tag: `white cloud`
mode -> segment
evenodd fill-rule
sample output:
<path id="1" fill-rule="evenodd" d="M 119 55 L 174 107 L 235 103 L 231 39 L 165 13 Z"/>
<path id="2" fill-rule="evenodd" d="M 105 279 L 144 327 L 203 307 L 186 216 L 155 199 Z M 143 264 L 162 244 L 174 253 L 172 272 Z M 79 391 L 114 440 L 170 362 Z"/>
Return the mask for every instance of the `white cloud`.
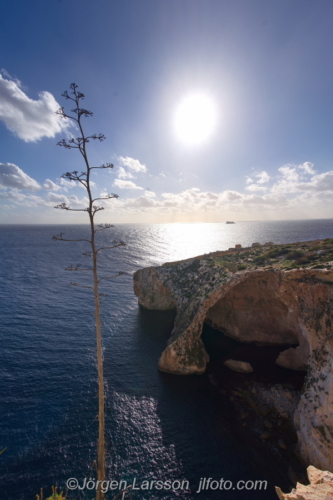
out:
<path id="1" fill-rule="evenodd" d="M 45 183 L 43 184 L 43 188 L 47 190 L 56 191 L 57 191 L 62 188 L 58 185 L 51 180 L 50 179 L 46 179 Z"/>
<path id="2" fill-rule="evenodd" d="M 315 174 L 315 170 L 313 169 L 314 165 L 314 164 L 310 162 L 306 162 L 301 165 L 298 166 L 298 168 L 303 169 L 306 174 Z"/>
<path id="3" fill-rule="evenodd" d="M 188 213 L 191 212 L 197 212 L 201 210 L 214 209 L 220 202 L 220 193 L 215 193 L 202 191 L 198 188 L 191 188 L 178 193 L 164 193 L 161 195 L 162 199 L 157 206 L 164 209 L 173 209 L 177 208 L 177 210 Z"/>
<path id="4" fill-rule="evenodd" d="M 158 206 L 161 204 L 157 203 L 149 197 L 143 196 L 142 196 L 135 199 L 133 199 L 127 200 L 126 205 L 127 207 L 136 208 L 149 208 L 153 207 Z"/>
<path id="5" fill-rule="evenodd" d="M 267 188 L 261 185 L 269 182 L 270 178 L 269 174 L 265 171 L 262 171 L 253 176 L 257 179 L 253 180 L 250 176 L 246 178 L 246 185 L 247 183 L 246 189 L 250 191 L 266 191 Z"/>
<path id="6" fill-rule="evenodd" d="M 304 218 L 322 214 L 322 206 L 324 197 L 327 210 L 324 214 L 329 213 L 329 207 L 333 207 L 333 171 L 312 177 L 311 181 L 302 184 L 303 192 L 299 190 L 304 168 L 291 165 L 284 165 L 278 171 L 279 175 L 276 184 L 272 187 L 265 186 L 271 178 L 265 171 L 252 175 L 252 183 L 245 187 L 250 193 L 227 190 L 220 192 L 203 191 L 197 188 L 190 188 L 177 193 L 173 192 L 166 192 L 157 197 L 152 198 L 146 190 L 144 196 L 117 201 L 117 208 L 120 212 L 134 214 L 138 217 L 144 213 L 150 217 L 169 217 L 173 220 L 221 220 L 230 218 L 227 214 L 245 220 L 250 217 L 259 218 L 291 218 L 295 217 Z M 309 171 L 313 168 L 312 164 L 306 167 Z M 325 189 L 324 193 L 318 192 Z"/>
<path id="7" fill-rule="evenodd" d="M 291 165 L 286 165 L 284 166 L 283 166 L 278 169 L 281 173 L 283 178 L 284 179 L 291 182 L 294 182 L 299 180 L 299 175 L 297 171 L 296 172 L 296 167 L 290 166 Z"/>
<path id="8" fill-rule="evenodd" d="M 114 185 L 121 189 L 133 189 L 132 197 L 126 197 L 115 200 L 104 200 L 100 202 L 105 209 L 104 216 L 108 217 L 108 210 L 112 210 L 115 217 L 141 222 L 149 220 L 157 221 L 212 221 L 262 219 L 330 217 L 333 209 L 333 170 L 312 176 L 309 172 L 313 170 L 313 163 L 308 165 L 284 165 L 279 169 L 276 182 L 272 187 L 268 186 L 268 174 L 251 174 L 252 182 L 238 191 L 227 190 L 223 191 L 204 191 L 194 187 L 177 192 L 165 192 L 158 196 L 152 191 L 145 189 L 126 179 L 116 179 Z M 3 204 L 11 202 L 24 207 L 45 207 L 49 210 L 63 202 L 73 208 L 85 208 L 88 203 L 87 197 L 80 199 L 74 195 L 68 196 L 68 192 L 54 192 L 66 188 L 66 179 L 64 185 L 49 179 L 41 186 L 13 164 L 1 165 L 3 173 L 0 168 L 0 179 L 5 190 L 0 192 L 0 198 Z M 48 193 L 41 197 L 27 191 L 23 193 L 20 189 L 35 191 L 48 188 Z"/>
<path id="9" fill-rule="evenodd" d="M 58 133 L 66 129 L 69 125 L 68 120 L 61 119 L 55 112 L 60 106 L 51 93 L 45 91 L 39 93 L 39 100 L 30 99 L 20 88 L 20 82 L 4 78 L 0 73 L 0 119 L 4 122 L 8 129 L 15 133 L 17 136 L 27 142 L 36 141 L 44 137 L 53 137 Z"/>
<path id="10" fill-rule="evenodd" d="M 247 210 L 249 206 L 253 209 L 257 209 L 261 210 L 264 208 L 265 210 L 269 208 L 270 205 L 272 209 L 273 208 L 280 207 L 287 202 L 287 198 L 283 195 L 269 193 L 261 196 L 252 194 L 242 197 L 242 204 Z"/>
<path id="11" fill-rule="evenodd" d="M 325 184 L 330 182 L 330 172 L 312 177 L 311 182 L 309 181 L 307 176 L 315 173 L 314 164 L 310 162 L 306 162 L 301 165 L 284 165 L 278 169 L 281 175 L 277 182 L 276 182 L 272 188 L 272 192 L 276 192 L 293 193 L 304 190 L 319 190 L 324 191 L 330 188 Z"/>
<path id="12" fill-rule="evenodd" d="M 41 187 L 38 182 L 33 179 L 24 172 L 19 167 L 14 164 L 10 163 L 0 163 L 0 186 L 4 188 L 12 188 L 16 189 L 23 190 L 35 191 L 40 189 Z"/>
<path id="13" fill-rule="evenodd" d="M 67 193 L 68 189 L 76 188 L 78 187 L 82 189 L 86 189 L 84 185 L 79 182 L 65 179 L 66 178 L 61 177 L 60 180 L 60 184 L 63 190 Z M 96 183 L 91 180 L 90 181 L 90 186 L 92 187 L 96 187 Z"/>
<path id="14" fill-rule="evenodd" d="M 222 200 L 229 201 L 233 201 L 238 200 L 243 197 L 243 195 L 236 191 L 227 190 L 220 194 L 221 201 Z"/>
<path id="15" fill-rule="evenodd" d="M 300 180 L 300 175 L 297 171 L 297 166 L 289 165 L 284 165 L 278 169 L 280 175 L 276 183 L 272 187 L 272 192 L 277 193 L 292 193 L 297 191 L 297 184 Z"/>
<path id="16" fill-rule="evenodd" d="M 61 177 L 60 179 L 60 183 L 62 187 L 66 190 L 69 188 L 73 188 L 77 186 L 77 184 L 73 181 L 71 181 Z"/>
<path id="17" fill-rule="evenodd" d="M 328 191 L 333 191 L 333 171 L 329 171 L 322 174 L 316 175 L 311 178 L 311 181 L 303 183 L 297 185 L 297 189 L 303 191 L 315 191 L 319 192 Z"/>
<path id="18" fill-rule="evenodd" d="M 143 190 L 143 188 L 138 186 L 133 182 L 131 181 L 127 181 L 119 179 L 116 179 L 114 182 L 114 186 L 116 186 L 121 189 L 134 189 Z"/>
<path id="19" fill-rule="evenodd" d="M 33 207 L 42 206 L 48 206 L 47 198 L 43 198 L 39 196 L 32 194 L 23 194 L 22 192 L 15 189 L 9 189 L 6 191 L 0 191 L 0 199 L 6 199 L 11 200 L 17 204 L 26 206 L 30 207 L 35 206 Z"/>
<path id="20" fill-rule="evenodd" d="M 14 189 L 9 189 L 5 191 L 0 191 L 0 199 L 10 199 L 16 202 L 20 202 L 20 201 L 24 200 L 25 196 L 24 194 Z"/>
<path id="21" fill-rule="evenodd" d="M 204 193 L 200 193 L 199 196 L 203 198 L 206 198 L 210 200 L 216 200 L 218 199 L 218 195 L 214 193 L 210 192 L 202 192 Z"/>
<path id="22" fill-rule="evenodd" d="M 64 203 L 68 206 L 72 208 L 85 208 L 89 205 L 89 201 L 87 197 L 80 199 L 76 196 L 72 195 L 68 197 L 62 194 L 52 193 L 54 192 L 49 192 L 47 196 L 46 201 L 50 202 L 51 205 Z"/>
<path id="23" fill-rule="evenodd" d="M 256 178 L 258 178 L 258 181 L 256 181 L 260 184 L 266 183 L 268 182 L 270 178 L 269 174 L 265 171 L 263 171 L 255 175 Z"/>
<path id="24" fill-rule="evenodd" d="M 0 200 L 10 200 L 17 205 L 32 208 L 41 207 L 52 208 L 61 203 L 65 203 L 72 208 L 83 208 L 87 207 L 89 202 L 87 196 L 80 199 L 76 195 L 68 196 L 53 191 L 58 191 L 63 188 L 50 179 L 46 179 L 45 183 L 41 185 L 35 180 L 28 175 L 16 165 L 11 163 L 4 164 L 0 162 Z M 32 192 L 44 190 L 49 191 L 45 196 L 39 196 L 30 192 Z M 23 210 L 22 215 L 27 214 Z"/>
<path id="25" fill-rule="evenodd" d="M 146 189 L 144 195 L 147 197 L 154 198 L 152 197 L 156 197 L 156 196 L 155 192 L 151 191 L 148 191 Z"/>
<path id="26" fill-rule="evenodd" d="M 127 171 L 122 167 L 118 167 L 116 174 L 119 179 L 122 179 L 135 178 L 132 173 Z"/>
<path id="27" fill-rule="evenodd" d="M 267 188 L 262 186 L 260 186 L 257 184 L 251 184 L 247 186 L 246 185 L 246 189 L 250 191 L 266 191 Z"/>
<path id="28" fill-rule="evenodd" d="M 11 75 L 5 68 L 1 68 L 0 71 L 1 74 L 7 78 L 7 79 L 15 82 L 19 88 L 22 88 L 22 84 L 21 81 Z"/>
<path id="29" fill-rule="evenodd" d="M 65 195 L 52 192 L 48 192 L 48 194 L 44 197 L 39 196 L 32 194 L 24 194 L 15 190 L 14 188 L 9 190 L 0 192 L 0 199 L 7 199 L 19 204 L 30 207 L 40 207 L 40 206 L 52 208 L 56 205 L 63 203 L 72 208 L 84 208 L 88 206 L 89 201 L 87 197 L 80 199 L 74 195 L 69 197 L 65 196 Z"/>
<path id="30" fill-rule="evenodd" d="M 68 197 L 65 195 L 51 192 L 47 194 L 47 199 L 53 203 L 56 203 L 61 204 L 59 203 L 64 203 L 68 204 Z"/>
<path id="31" fill-rule="evenodd" d="M 134 159 L 129 157 L 121 157 L 121 155 L 118 159 L 122 165 L 127 167 L 134 172 L 139 173 L 139 172 L 144 173 L 148 171 L 147 167 L 143 164 L 140 163 L 139 160 Z"/>
<path id="32" fill-rule="evenodd" d="M 248 176 L 246 178 L 246 184 L 252 184 L 258 182 L 256 183 L 262 184 L 266 183 L 270 180 L 270 176 L 266 171 L 262 171 L 260 172 L 252 175 L 258 180 L 255 180 L 252 178 Z"/>

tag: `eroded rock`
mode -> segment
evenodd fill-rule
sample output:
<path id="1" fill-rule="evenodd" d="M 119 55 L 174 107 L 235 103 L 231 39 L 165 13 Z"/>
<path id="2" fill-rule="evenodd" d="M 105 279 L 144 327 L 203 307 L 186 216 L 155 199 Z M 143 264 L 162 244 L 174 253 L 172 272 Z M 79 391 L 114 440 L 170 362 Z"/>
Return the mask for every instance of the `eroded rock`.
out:
<path id="1" fill-rule="evenodd" d="M 248 387 L 248 390 L 255 395 L 257 403 L 261 407 L 265 407 L 279 417 L 285 420 L 292 421 L 296 410 L 300 400 L 300 395 L 299 391 L 293 390 L 292 391 L 284 387 L 280 384 L 269 385 L 258 382 L 251 382 Z"/>
<path id="2" fill-rule="evenodd" d="M 290 348 L 280 353 L 275 363 L 285 368 L 302 371 L 306 371 L 307 369 L 309 353 L 309 347 L 308 343 L 305 339 L 301 344 L 295 348 Z"/>
<path id="3" fill-rule="evenodd" d="M 223 364 L 232 370 L 241 373 L 249 373 L 253 372 L 253 369 L 250 363 L 242 361 L 239 361 L 230 359 L 226 361 Z"/>
<path id="4" fill-rule="evenodd" d="M 292 490 L 290 494 L 283 493 L 279 487 L 276 487 L 276 492 L 280 500 L 326 500 L 333 499 L 333 473 L 326 471 L 322 471 L 312 466 L 308 466 L 307 472 L 310 484 L 306 486 L 300 483 L 297 483 L 296 488 Z"/>

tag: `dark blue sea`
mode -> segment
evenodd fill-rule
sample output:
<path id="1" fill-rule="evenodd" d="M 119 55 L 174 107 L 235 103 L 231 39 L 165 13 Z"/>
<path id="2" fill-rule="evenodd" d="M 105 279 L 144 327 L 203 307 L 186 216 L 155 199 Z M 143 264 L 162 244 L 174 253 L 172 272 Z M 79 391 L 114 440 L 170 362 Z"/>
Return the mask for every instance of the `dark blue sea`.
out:
<path id="1" fill-rule="evenodd" d="M 207 491 L 196 493 L 201 477 L 230 481 L 266 479 L 264 469 L 249 461 L 241 443 L 220 423 L 216 425 L 216 404 L 207 388 L 209 383 L 206 376 L 178 377 L 157 372 L 157 363 L 172 328 L 173 313 L 141 310 L 133 293 L 132 276 L 137 269 L 228 248 L 238 243 L 246 246 L 256 241 L 281 243 L 333 237 L 333 219 L 325 220 L 270 222 L 247 222 L 232 224 L 201 224 L 121 225 L 98 234 L 102 246 L 115 239 L 125 239 L 126 247 L 100 253 L 100 276 L 122 271 L 126 273 L 103 287 L 102 291 L 110 294 L 103 299 L 102 313 L 106 391 L 106 418 L 108 449 L 108 478 L 140 484 L 145 480 L 189 480 L 190 489 L 136 491 L 132 497 L 136 500 L 276 499 L 271 481 L 267 491 Z M 0 226 L 0 304 L 1 316 L 0 339 L 0 497 L 5 500 L 33 500 L 42 486 L 47 497 L 53 484 L 65 490 L 67 478 L 77 478 L 81 485 L 85 477 L 95 477 L 94 466 L 97 431 L 97 379 L 93 303 L 90 291 L 67 286 L 70 280 L 86 283 L 85 273 L 71 273 L 63 269 L 69 265 L 86 262 L 81 254 L 88 249 L 87 243 L 68 243 L 51 240 L 53 235 L 62 232 L 69 238 L 84 238 L 88 236 L 89 226 L 14 226 Z M 93 498 L 93 492 L 76 490 L 67 498 Z M 274 457 L 270 467 L 274 476 Z M 117 490 L 106 498 L 113 499 Z"/>

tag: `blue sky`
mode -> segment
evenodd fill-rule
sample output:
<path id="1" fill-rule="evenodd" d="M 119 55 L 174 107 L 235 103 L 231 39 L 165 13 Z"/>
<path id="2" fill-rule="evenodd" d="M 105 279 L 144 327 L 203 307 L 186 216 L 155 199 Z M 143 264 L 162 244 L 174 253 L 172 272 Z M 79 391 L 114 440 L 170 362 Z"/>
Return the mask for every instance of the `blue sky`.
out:
<path id="1" fill-rule="evenodd" d="M 62 182 L 60 177 L 63 172 L 83 168 L 77 151 L 67 151 L 56 146 L 57 141 L 76 131 L 65 127 L 53 112 L 59 106 L 68 105 L 60 95 L 74 81 L 85 94 L 85 106 L 94 112 L 94 117 L 85 121 L 87 132 L 105 133 L 106 142 L 91 145 L 90 156 L 92 165 L 110 161 L 116 166 L 112 172 L 102 171 L 94 177 L 96 193 L 117 192 L 120 199 L 107 202 L 99 220 L 105 222 L 222 222 L 229 220 L 290 219 L 332 217 L 333 199 L 333 32 L 332 28 L 333 4 L 331 0 L 175 0 L 39 0 L 6 2 L 1 4 L 0 27 L 1 54 L 0 103 L 0 223 L 52 223 L 87 222 L 84 214 L 75 215 L 54 210 L 54 205 L 64 201 L 74 208 L 86 205 L 84 190 Z M 187 144 L 175 133 L 175 117 L 182 101 L 193 94 L 205 96 L 214 108 L 215 125 L 207 141 Z"/>

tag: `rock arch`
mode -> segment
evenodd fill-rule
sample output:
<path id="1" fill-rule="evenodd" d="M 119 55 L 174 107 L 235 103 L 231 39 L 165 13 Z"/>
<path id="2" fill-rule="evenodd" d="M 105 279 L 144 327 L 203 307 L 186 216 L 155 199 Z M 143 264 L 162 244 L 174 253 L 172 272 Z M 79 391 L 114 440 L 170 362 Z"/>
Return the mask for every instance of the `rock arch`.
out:
<path id="1" fill-rule="evenodd" d="M 197 282 L 191 295 L 187 291 L 192 285 L 183 280 L 179 282 L 178 278 L 166 279 L 166 270 L 162 267 L 139 270 L 135 276 L 135 290 L 141 306 L 158 309 L 161 301 L 164 309 L 176 307 L 177 311 L 174 328 L 168 345 L 159 361 L 159 369 L 166 372 L 182 375 L 203 373 L 209 359 L 201 339 L 202 326 L 205 320 L 243 342 L 274 343 L 298 343 L 299 347 L 286 350 L 279 356 L 278 363 L 285 367 L 301 369 L 307 367 L 307 375 L 301 398 L 294 417 L 299 443 L 299 451 L 305 462 L 322 469 L 333 470 L 333 340 L 332 317 L 333 291 L 333 272 L 319 269 L 298 269 L 290 271 L 274 270 L 259 270 L 230 273 L 218 285 L 212 280 L 206 284 L 201 273 L 202 281 L 200 290 Z"/>

